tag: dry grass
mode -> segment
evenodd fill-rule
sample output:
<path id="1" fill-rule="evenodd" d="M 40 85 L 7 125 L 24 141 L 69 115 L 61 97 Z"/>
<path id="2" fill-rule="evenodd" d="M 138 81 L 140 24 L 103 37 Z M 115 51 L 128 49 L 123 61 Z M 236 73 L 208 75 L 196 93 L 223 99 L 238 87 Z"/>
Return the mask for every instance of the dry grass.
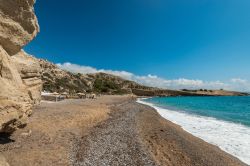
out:
<path id="1" fill-rule="evenodd" d="M 16 141 L 14 142 L 6 144 L 0 146 L 0 152 L 2 152 L 11 166 L 15 166 L 58 165 L 69 165 L 70 163 L 69 156 L 72 144 L 74 140 L 79 138 L 88 133 L 89 129 L 104 120 L 108 118 L 110 110 L 108 106 L 127 100 L 127 97 L 117 96 L 104 96 L 96 100 L 67 100 L 56 103 L 48 103 L 44 102 L 34 110 L 33 114 L 29 120 L 28 126 L 14 133 L 10 138 Z M 22 133 L 27 133 L 31 131 L 30 136 Z"/>

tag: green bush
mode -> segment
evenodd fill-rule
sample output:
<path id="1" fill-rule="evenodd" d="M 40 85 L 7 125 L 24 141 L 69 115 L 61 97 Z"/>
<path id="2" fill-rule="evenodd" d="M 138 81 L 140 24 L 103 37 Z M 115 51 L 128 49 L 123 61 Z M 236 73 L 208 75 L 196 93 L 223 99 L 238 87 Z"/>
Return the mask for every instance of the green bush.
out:
<path id="1" fill-rule="evenodd" d="M 120 87 L 112 81 L 107 80 L 103 80 L 99 78 L 97 78 L 94 82 L 93 88 L 94 86 L 94 91 L 97 92 L 105 93 L 113 91 L 121 89 L 120 88 Z"/>

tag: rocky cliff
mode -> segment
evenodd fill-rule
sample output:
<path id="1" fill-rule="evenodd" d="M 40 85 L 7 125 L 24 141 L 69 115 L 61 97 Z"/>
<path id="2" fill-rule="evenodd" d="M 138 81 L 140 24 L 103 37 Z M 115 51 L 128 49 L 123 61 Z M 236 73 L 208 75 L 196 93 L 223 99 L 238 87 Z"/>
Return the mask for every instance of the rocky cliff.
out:
<path id="1" fill-rule="evenodd" d="M 40 77 L 40 67 L 36 60 L 35 62 L 32 57 L 28 55 L 23 51 L 21 49 L 34 38 L 39 31 L 39 28 L 36 16 L 35 16 L 33 7 L 35 0 L 0 0 L 0 132 L 13 132 L 17 127 L 22 127 L 26 124 L 26 120 L 32 111 L 32 106 L 40 101 L 40 95 L 42 84 Z"/>

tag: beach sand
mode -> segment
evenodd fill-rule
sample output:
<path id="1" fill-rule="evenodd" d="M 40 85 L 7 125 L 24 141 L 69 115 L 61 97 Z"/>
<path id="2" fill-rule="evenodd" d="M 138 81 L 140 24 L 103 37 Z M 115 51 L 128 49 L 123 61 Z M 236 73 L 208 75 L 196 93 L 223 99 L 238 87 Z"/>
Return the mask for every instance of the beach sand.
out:
<path id="1" fill-rule="evenodd" d="M 78 165 L 143 165 L 186 166 L 193 165 L 230 166 L 245 165 L 242 162 L 213 145 L 207 143 L 200 139 L 193 136 L 171 122 L 164 119 L 152 108 L 138 103 L 132 98 L 128 96 L 103 96 L 95 100 L 67 100 L 56 103 L 50 103 L 44 102 L 35 108 L 33 115 L 30 117 L 28 125 L 24 128 L 17 131 L 10 136 L 1 134 L 0 151 L 11 166 L 37 166 Z"/>

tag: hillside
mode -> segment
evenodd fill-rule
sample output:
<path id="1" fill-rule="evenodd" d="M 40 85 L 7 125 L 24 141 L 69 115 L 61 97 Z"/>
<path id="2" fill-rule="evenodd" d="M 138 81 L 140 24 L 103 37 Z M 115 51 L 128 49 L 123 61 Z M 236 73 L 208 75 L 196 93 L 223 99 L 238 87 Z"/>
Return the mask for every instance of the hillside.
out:
<path id="1" fill-rule="evenodd" d="M 92 92 L 106 94 L 127 94 L 132 93 L 132 89 L 152 90 L 153 88 L 148 87 L 140 85 L 132 81 L 125 80 L 120 77 L 104 73 L 87 74 L 73 73 L 63 70 L 59 68 L 54 64 L 42 59 L 39 59 L 40 67 L 41 65 L 42 70 L 43 90 L 50 92 L 67 92 L 73 94 L 80 92 Z"/>
<path id="2" fill-rule="evenodd" d="M 239 96 L 246 95 L 245 93 L 233 92 L 226 91 L 222 90 L 197 91 L 191 90 L 184 90 L 180 91 L 176 90 L 169 90 L 157 88 L 150 87 L 139 84 L 133 81 L 126 80 L 120 77 L 109 74 L 103 73 L 86 74 L 74 73 L 69 72 L 61 69 L 56 65 L 48 61 L 39 58 L 40 67 L 42 68 L 42 72 L 43 90 L 49 92 L 56 92 L 61 93 L 66 92 L 73 95 L 77 93 L 82 93 L 87 92 L 87 93 L 110 94 L 134 94 L 140 96 L 228 96 Z"/>

